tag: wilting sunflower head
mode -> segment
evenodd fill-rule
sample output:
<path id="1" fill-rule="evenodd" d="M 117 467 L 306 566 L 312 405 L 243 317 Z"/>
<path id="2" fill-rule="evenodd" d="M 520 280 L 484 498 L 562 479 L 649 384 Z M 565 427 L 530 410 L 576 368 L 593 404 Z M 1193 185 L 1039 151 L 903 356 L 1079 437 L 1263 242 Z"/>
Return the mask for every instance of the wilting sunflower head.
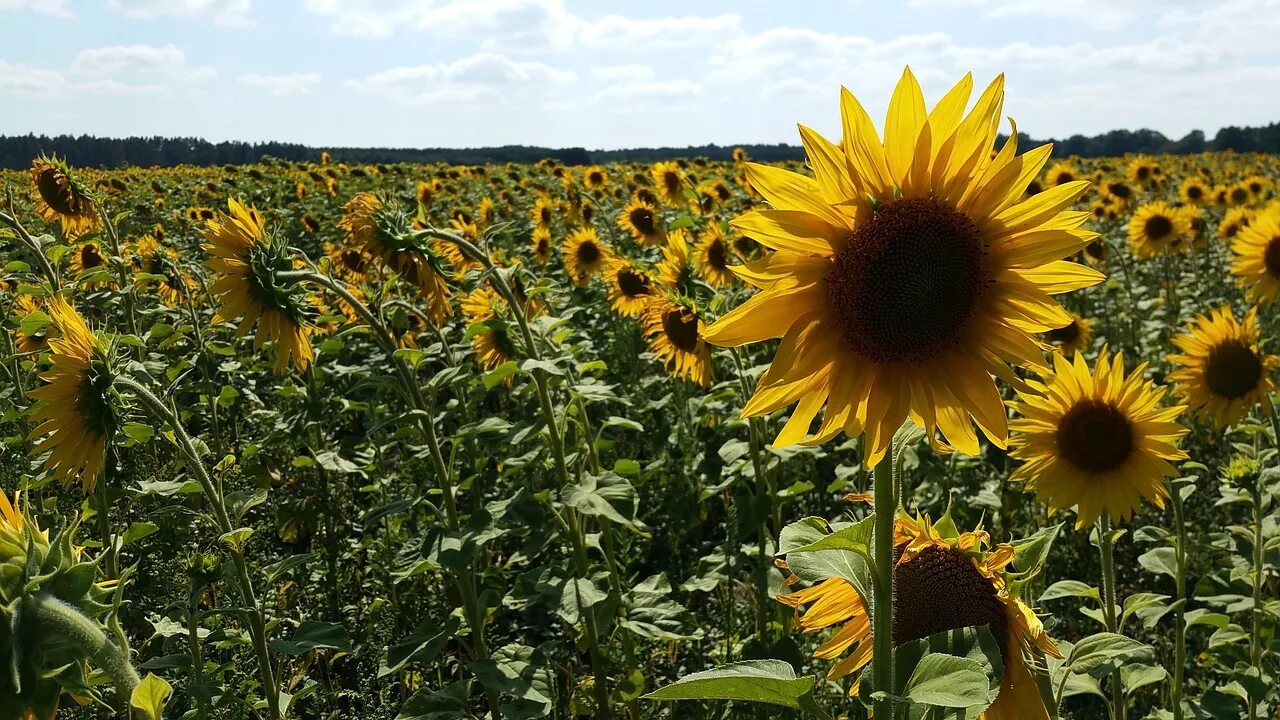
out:
<path id="1" fill-rule="evenodd" d="M 1259 332 L 1256 307 L 1249 310 L 1242 322 L 1237 322 L 1229 306 L 1224 306 L 1197 317 L 1184 334 L 1172 338 L 1179 351 L 1168 358 L 1177 368 L 1169 376 L 1181 400 L 1210 421 L 1220 431 L 1234 424 L 1261 402 L 1270 411 L 1269 397 L 1275 388 L 1270 377 L 1280 358 L 1262 353 L 1259 347 Z"/>
<path id="2" fill-rule="evenodd" d="M 1171 463 L 1188 458 L 1175 444 L 1189 431 L 1176 421 L 1186 406 L 1165 407 L 1162 403 L 1167 390 L 1145 379 L 1146 363 L 1126 375 L 1122 355 L 1111 356 L 1104 347 L 1092 373 L 1081 353 L 1069 361 L 1064 355 L 1054 355 L 1054 370 L 1011 405 L 1021 418 L 1010 424 L 1016 435 L 1010 440 L 1010 455 L 1025 462 L 1011 476 L 1026 483 L 1053 511 L 1077 507 L 1076 528 L 1091 526 L 1104 511 L 1114 518 L 1129 518 L 1146 498 L 1161 507 L 1168 494 L 1164 480 L 1177 472 Z"/>
<path id="3" fill-rule="evenodd" d="M 468 331 L 477 362 L 485 372 L 491 371 L 516 357 L 516 349 L 506 317 L 508 306 L 497 292 L 483 285 L 465 296 L 461 302 L 463 316 L 471 326 Z M 509 388 L 512 384 L 512 376 L 508 375 L 502 381 Z"/>
<path id="4" fill-rule="evenodd" d="M 712 367 L 709 347 L 704 338 L 705 327 L 695 304 L 686 298 L 669 296 L 659 293 L 650 297 L 642 314 L 643 334 L 655 359 L 663 363 L 671 376 L 693 382 L 704 388 L 709 387 L 712 379 Z"/>
<path id="5" fill-rule="evenodd" d="M 42 155 L 32 162 L 31 174 L 37 211 L 46 222 L 60 224 L 63 234 L 69 238 L 74 238 L 100 227 L 101 221 L 95 199 L 87 186 L 78 181 L 70 167 L 55 155 L 51 157 Z"/>
<path id="6" fill-rule="evenodd" d="M 1274 301 L 1280 290 L 1280 212 L 1274 209 L 1263 212 L 1239 228 L 1231 245 L 1233 257 L 1231 271 L 1240 286 L 1245 289 L 1250 300 L 1260 305 L 1267 305 Z"/>
<path id="7" fill-rule="evenodd" d="M 1062 657 L 1037 616 L 1017 597 L 1005 573 L 1014 557 L 1013 546 L 1002 544 L 991 550 L 987 533 L 981 529 L 960 532 L 947 514 L 935 524 L 926 516 L 913 518 L 901 514 L 895 521 L 893 643 L 896 648 L 950 630 L 985 625 L 999 643 L 1003 668 L 1000 693 L 981 718 L 1036 720 L 1049 717 L 1023 655 L 1040 653 Z M 777 600 L 796 609 L 796 626 L 808 634 L 840 624 L 840 629 L 813 653 L 817 658 L 834 659 L 853 649 L 827 672 L 828 679 L 838 679 L 864 668 L 873 658 L 872 629 L 866 603 L 845 579 L 831 578 L 797 592 L 778 596 Z M 849 694 L 856 694 L 859 683 L 854 683 Z"/>
<path id="8" fill-rule="evenodd" d="M 254 207 L 247 208 L 233 198 L 228 201 L 228 211 L 209 221 L 203 233 L 205 240 L 204 249 L 213 256 L 205 263 L 216 275 L 209 288 L 219 303 L 215 321 L 240 319 L 236 334 L 243 336 L 256 324 L 255 349 L 268 341 L 276 342 L 275 372 L 283 373 L 291 361 L 300 370 L 305 370 L 314 357 L 308 336 L 310 304 L 300 283 L 278 279 L 277 274 L 294 269 L 287 245 L 282 239 L 267 232 L 262 217 Z"/>
<path id="9" fill-rule="evenodd" d="M 1169 254 L 1185 252 L 1190 248 L 1191 224 L 1189 216 L 1164 202 L 1157 201 L 1140 206 L 1134 213 L 1128 223 L 1127 232 L 1130 247 L 1135 257 L 1146 259 Z"/>
<path id="10" fill-rule="evenodd" d="M 772 206 L 734 219 L 733 226 L 775 252 L 734 271 L 761 292 L 707 328 L 707 341 L 731 347 L 781 336 L 780 349 L 743 413 L 755 417 L 795 403 L 796 408 L 774 444 L 822 443 L 843 432 L 852 437 L 867 433 L 864 461 L 872 465 L 882 458 L 894 433 L 909 416 L 926 429 L 935 448 L 977 454 L 981 450 L 974 422 L 994 445 L 1003 447 L 1007 433 L 1005 412 L 992 375 L 1020 386 L 1009 365 L 1043 366 L 1043 352 L 1031 335 L 1068 324 L 1072 317 L 1050 296 L 1097 284 L 1103 277 L 1092 269 L 1066 261 L 1098 236 L 1082 227 L 1090 214 L 1068 209 L 1089 185 L 1077 180 L 1028 198 L 1023 193 L 1050 157 L 1049 145 L 1017 154 L 1016 135 L 992 156 L 1003 105 L 1003 76 L 991 83 L 966 115 L 973 84 L 967 75 L 927 114 L 919 84 L 908 69 L 891 98 L 883 142 L 861 104 L 847 91 L 842 92 L 843 142 L 837 146 L 804 126 L 801 135 L 815 178 L 748 162 L 747 178 Z M 810 425 L 825 405 L 822 421 L 812 436 Z"/>
<path id="11" fill-rule="evenodd" d="M 0 662 L 7 670 L 0 674 L 0 717 L 53 719 L 64 692 L 101 702 L 102 697 L 89 681 L 91 648 L 48 632 L 45 622 L 31 606 L 32 598 L 51 596 L 61 603 L 63 611 L 80 613 L 91 623 L 110 609 L 106 602 L 113 583 L 95 583 L 96 563 L 83 560 L 73 541 L 74 525 L 59 532 L 51 539 L 20 507 L 17 497 L 12 503 L 0 489 L 0 622 L 7 631 L 0 633 Z"/>
<path id="12" fill-rule="evenodd" d="M 60 335 L 48 341 L 51 351 L 51 368 L 39 377 L 45 383 L 27 394 L 39 402 L 32 408 L 32 418 L 39 423 L 27 439 L 43 438 L 32 445 L 31 455 L 46 455 L 42 465 L 65 485 L 77 480 L 86 492 L 92 492 L 104 465 L 106 444 L 118 426 L 117 414 L 111 402 L 110 391 L 114 376 L 110 347 L 106 340 L 94 334 L 72 306 L 59 296 L 54 296 L 48 302 L 48 316 Z"/>
<path id="13" fill-rule="evenodd" d="M 612 307 L 617 313 L 625 317 L 639 317 L 643 312 L 654 291 L 652 280 L 647 273 L 633 264 L 625 258 L 619 256 L 611 259 L 604 272 L 608 283 L 607 293 Z"/>
<path id="14" fill-rule="evenodd" d="M 453 312 L 450 302 L 451 292 L 444 279 L 440 259 L 427 243 L 423 242 L 413 231 L 413 220 L 398 203 L 388 202 L 373 194 L 362 192 L 353 197 L 344 207 L 344 214 L 339 224 L 347 232 L 353 246 L 369 256 L 376 258 L 407 282 L 416 287 L 429 304 L 429 313 L 433 321 L 441 323 Z"/>

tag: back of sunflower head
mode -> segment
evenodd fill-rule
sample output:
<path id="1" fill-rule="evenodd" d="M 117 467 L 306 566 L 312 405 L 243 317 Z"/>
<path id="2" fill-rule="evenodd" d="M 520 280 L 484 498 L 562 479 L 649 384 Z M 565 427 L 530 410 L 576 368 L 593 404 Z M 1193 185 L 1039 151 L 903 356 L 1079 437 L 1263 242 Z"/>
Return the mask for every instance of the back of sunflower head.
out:
<path id="1" fill-rule="evenodd" d="M 27 513 L 0 493 L 0 718 L 32 718 L 43 720 L 54 718 L 61 696 L 71 694 L 79 701 L 100 701 L 99 693 L 91 687 L 89 664 L 90 638 L 67 632 L 65 626 L 98 627 L 98 619 L 108 610 L 109 590 L 96 583 L 97 564 L 84 561 L 80 549 L 73 545 L 74 523 L 50 538 Z"/>

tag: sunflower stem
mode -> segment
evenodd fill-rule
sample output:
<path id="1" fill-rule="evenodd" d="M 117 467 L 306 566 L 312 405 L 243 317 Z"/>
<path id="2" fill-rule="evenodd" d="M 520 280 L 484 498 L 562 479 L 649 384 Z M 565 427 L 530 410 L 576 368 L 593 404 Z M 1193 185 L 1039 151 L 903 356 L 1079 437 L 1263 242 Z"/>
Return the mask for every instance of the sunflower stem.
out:
<path id="1" fill-rule="evenodd" d="M 1174 720 L 1183 720 L 1182 699 L 1185 691 L 1186 633 L 1185 621 L 1186 587 L 1186 545 L 1188 540 L 1183 513 L 1181 488 L 1175 486 L 1171 495 L 1174 516 L 1176 537 L 1175 552 L 1175 657 L 1171 687 L 1171 701 Z"/>
<path id="2" fill-rule="evenodd" d="M 44 629 L 53 634 L 73 642 L 104 671 L 113 679 L 117 692 L 117 704 L 121 712 L 128 708 L 132 694 L 141 680 L 131 664 L 128 649 L 120 647 L 106 634 L 98 624 L 74 607 L 51 595 L 40 591 L 27 599 L 28 607 Z"/>
<path id="3" fill-rule="evenodd" d="M 875 684 L 874 705 L 875 717 L 890 720 L 894 717 L 894 667 L 893 626 L 894 524 L 898 501 L 895 490 L 894 466 L 895 442 L 891 442 L 885 455 L 876 465 L 873 472 L 874 514 L 874 601 L 872 609 L 873 647 L 872 663 Z"/>
<path id="4" fill-rule="evenodd" d="M 177 412 L 161 400 L 146 386 L 126 376 L 119 376 L 113 381 L 141 403 L 155 420 L 166 423 L 173 429 L 174 439 L 201 487 L 208 503 L 211 507 L 217 528 L 225 535 L 234 531 L 220 488 L 210 474 Z M 260 672 L 268 710 L 272 720 L 282 720 L 284 715 L 281 709 L 279 693 L 266 639 L 265 615 L 252 583 L 243 551 L 228 543 L 244 608 L 243 613 L 248 626 Z"/>
<path id="5" fill-rule="evenodd" d="M 1098 536 L 1100 557 L 1102 569 L 1103 619 L 1108 632 L 1120 633 L 1120 628 L 1118 623 L 1116 597 L 1117 593 L 1115 576 L 1113 530 L 1109 511 L 1104 509 L 1101 514 L 1098 525 Z M 1118 666 L 1111 674 L 1112 708 L 1112 717 L 1116 720 L 1125 720 L 1125 704 L 1124 691 Z"/>

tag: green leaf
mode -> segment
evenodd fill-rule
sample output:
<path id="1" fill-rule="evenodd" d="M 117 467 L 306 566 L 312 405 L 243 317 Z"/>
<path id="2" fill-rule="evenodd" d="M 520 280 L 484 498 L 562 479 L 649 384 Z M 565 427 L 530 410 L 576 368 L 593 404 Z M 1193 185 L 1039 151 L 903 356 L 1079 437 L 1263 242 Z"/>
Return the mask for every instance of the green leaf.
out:
<path id="1" fill-rule="evenodd" d="M 1073 673 L 1109 672 L 1123 662 L 1132 661 L 1149 661 L 1153 657 L 1151 647 L 1136 640 L 1115 633 L 1103 632 L 1084 638 L 1075 644 L 1065 666 Z"/>
<path id="2" fill-rule="evenodd" d="M 640 474 L 641 466 L 637 460 L 621 458 L 616 460 L 612 469 L 615 474 L 627 477 L 635 477 Z"/>
<path id="3" fill-rule="evenodd" d="M 131 695 L 130 702 L 131 707 L 146 720 L 162 720 L 162 714 L 165 704 L 172 693 L 172 687 L 168 682 L 152 673 L 148 673 L 146 677 L 135 687 Z"/>
<path id="4" fill-rule="evenodd" d="M 159 527 L 153 523 L 145 522 L 133 522 L 123 535 L 121 539 L 121 544 L 126 545 L 146 537 L 158 531 Z"/>
<path id="5" fill-rule="evenodd" d="M 253 528 L 243 527 L 228 532 L 221 535 L 219 538 L 232 548 L 238 551 L 242 550 L 245 545 L 254 532 Z"/>
<path id="6" fill-rule="evenodd" d="M 483 375 L 482 380 L 486 389 L 492 389 L 503 383 L 506 379 L 518 371 L 519 366 L 516 361 L 512 360 L 503 363 L 497 367 Z"/>
<path id="7" fill-rule="evenodd" d="M 1177 570 L 1176 557 L 1174 548 L 1165 546 L 1155 548 L 1141 555 L 1138 559 L 1139 564 L 1145 569 L 1153 573 L 1166 575 L 1177 578 Z"/>
<path id="8" fill-rule="evenodd" d="M 132 422 L 125 422 L 121 429 L 129 438 L 138 443 L 143 443 L 149 441 L 154 435 L 155 431 L 153 427 L 142 423 Z"/>
<path id="9" fill-rule="evenodd" d="M 290 640 L 277 639 L 271 642 L 271 650 L 287 655 L 296 656 L 318 649 L 331 649 L 349 653 L 351 649 L 351 640 L 346 629 L 340 625 L 315 621 L 306 621 L 299 626 Z"/>
<path id="10" fill-rule="evenodd" d="M 605 472 L 598 476 L 585 474 L 580 483 L 565 487 L 561 493 L 561 500 L 565 505 L 573 508 L 584 514 L 603 518 L 638 531 L 644 527 L 635 517 L 637 509 L 637 497 L 634 486 L 619 474 Z"/>
<path id="11" fill-rule="evenodd" d="M 420 624 L 411 635 L 384 650 L 378 673 L 379 678 L 399 671 L 411 663 L 427 663 L 434 659 L 457 632 L 461 625 L 461 619 L 450 615 L 442 628 L 435 620 L 429 619 Z"/>
<path id="12" fill-rule="evenodd" d="M 1050 585 L 1039 598 L 1040 602 L 1069 597 L 1086 597 L 1096 600 L 1100 599 L 1100 594 L 1097 589 L 1081 581 L 1075 580 L 1061 580 Z"/>
<path id="13" fill-rule="evenodd" d="M 794 670 L 788 663 L 778 660 L 755 660 L 733 663 L 716 669 L 694 673 L 647 694 L 642 698 L 652 700 L 734 700 L 763 703 L 799 709 L 803 706 L 801 700 L 812 693 L 816 680 L 813 676 L 796 677 Z"/>
<path id="14" fill-rule="evenodd" d="M 963 708 L 979 706 L 986 707 L 992 702 L 989 691 L 989 681 L 982 664 L 970 659 L 939 653 L 928 653 L 921 658 L 905 687 L 904 694 L 911 702 L 926 705 L 956 708 Z"/>

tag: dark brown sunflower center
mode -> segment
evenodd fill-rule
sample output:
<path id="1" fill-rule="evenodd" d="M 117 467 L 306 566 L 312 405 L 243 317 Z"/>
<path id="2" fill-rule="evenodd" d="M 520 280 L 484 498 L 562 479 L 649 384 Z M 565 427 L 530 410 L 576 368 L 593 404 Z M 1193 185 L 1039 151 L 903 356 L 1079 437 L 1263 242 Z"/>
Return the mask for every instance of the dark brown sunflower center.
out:
<path id="1" fill-rule="evenodd" d="M 1060 420 L 1056 436 L 1060 454 L 1064 459 L 1084 471 L 1099 473 L 1116 469 L 1128 458 L 1134 447 L 1133 427 L 1125 414 L 1109 403 L 1093 400 L 1085 400 L 1075 404 Z"/>
<path id="2" fill-rule="evenodd" d="M 654 234 L 656 229 L 655 220 L 652 212 L 648 208 L 639 207 L 632 210 L 628 215 L 628 219 L 631 225 L 642 235 L 648 236 Z"/>
<path id="3" fill-rule="evenodd" d="M 725 246 L 722 240 L 716 239 L 708 246 L 706 255 L 708 263 L 711 267 L 717 270 L 726 270 L 728 266 Z"/>
<path id="4" fill-rule="evenodd" d="M 1154 241 L 1158 241 L 1166 239 L 1173 231 L 1173 224 L 1170 218 L 1163 215 L 1154 215 L 1146 220 L 1144 227 L 1144 231 L 1148 238 Z"/>
<path id="5" fill-rule="evenodd" d="M 595 243 L 589 242 L 583 242 L 578 247 L 576 251 L 576 257 L 579 262 L 589 265 L 593 264 L 598 261 L 601 255 L 599 247 Z"/>
<path id="6" fill-rule="evenodd" d="M 630 298 L 638 297 L 649 294 L 650 290 L 648 281 L 644 276 L 629 269 L 624 268 L 618 272 L 616 278 L 618 287 L 623 296 Z"/>
<path id="7" fill-rule="evenodd" d="M 1256 181 L 1254 181 L 1249 184 L 1248 188 L 1251 193 L 1256 194 L 1260 194 L 1263 188 L 1262 184 Z"/>
<path id="8" fill-rule="evenodd" d="M 545 237 L 539 237 L 537 240 L 537 254 L 546 254 L 549 250 L 549 239 Z"/>
<path id="9" fill-rule="evenodd" d="M 857 229 L 837 255 L 828 278 L 828 297 L 846 347 L 859 355 L 881 363 L 929 361 L 949 351 L 962 340 L 970 320 L 990 281 L 985 264 L 986 247 L 974 222 L 944 202 L 930 198 L 897 200 L 879 208 L 868 222 Z"/>
<path id="10" fill-rule="evenodd" d="M 1125 185 L 1121 183 L 1112 183 L 1107 187 L 1110 193 L 1117 198 L 1122 199 L 1127 199 L 1131 194 L 1130 189 Z"/>
<path id="11" fill-rule="evenodd" d="M 60 215 L 69 215 L 76 214 L 79 209 L 75 192 L 66 176 L 55 168 L 47 168 L 40 171 L 37 178 L 37 188 L 43 201 Z"/>
<path id="12" fill-rule="evenodd" d="M 668 171 L 663 173 L 662 177 L 662 181 L 665 191 L 671 196 L 677 196 L 681 190 L 681 181 L 679 175 L 674 172 Z"/>
<path id="13" fill-rule="evenodd" d="M 1197 185 L 1193 185 L 1187 188 L 1187 197 L 1192 200 L 1200 200 L 1203 196 L 1203 188 Z"/>
<path id="14" fill-rule="evenodd" d="M 551 221 L 551 213 L 549 209 L 544 207 L 540 209 L 539 213 L 540 223 L 544 225 L 549 225 Z"/>
<path id="15" fill-rule="evenodd" d="M 1085 248 L 1085 253 L 1095 259 L 1102 259 L 1105 254 L 1105 245 L 1099 240 L 1093 240 Z"/>
<path id="16" fill-rule="evenodd" d="M 1217 344 L 1210 351 L 1205 365 L 1204 374 L 1205 382 L 1215 395 L 1230 399 L 1235 399 L 1243 397 L 1256 387 L 1262 376 L 1263 369 L 1261 361 L 1249 345 L 1238 339 L 1230 339 Z"/>
<path id="17" fill-rule="evenodd" d="M 1060 328 L 1050 330 L 1047 334 L 1047 339 L 1051 342 L 1063 344 L 1069 344 L 1074 342 L 1079 339 L 1081 333 L 1081 329 L 1078 322 L 1074 321 L 1069 324 Z"/>
<path id="18" fill-rule="evenodd" d="M 348 250 L 342 251 L 341 258 L 344 264 L 350 269 L 357 272 L 362 272 L 365 268 L 365 260 L 363 254 L 355 250 Z"/>
<path id="19" fill-rule="evenodd" d="M 693 352 L 697 347 L 698 339 L 697 315 L 682 308 L 676 308 L 665 312 L 662 320 L 664 333 L 670 342 L 678 349 L 685 352 Z"/>
<path id="20" fill-rule="evenodd" d="M 1240 204 L 1245 202 L 1248 198 L 1248 192 L 1246 188 L 1238 187 L 1232 190 L 1230 195 L 1232 203 Z"/>
<path id="21" fill-rule="evenodd" d="M 1280 277 L 1280 235 L 1270 239 L 1264 251 L 1264 263 L 1269 274 L 1276 277 Z"/>
<path id="22" fill-rule="evenodd" d="M 1139 181 L 1144 181 L 1149 178 L 1150 174 L 1150 169 L 1144 166 L 1137 168 L 1136 177 Z"/>
<path id="23" fill-rule="evenodd" d="M 95 268 L 103 264 L 103 258 L 94 245 L 85 245 L 81 251 L 81 262 L 84 269 L 88 269 Z"/>
<path id="24" fill-rule="evenodd" d="M 1005 619 L 1004 608 L 991 581 L 981 575 L 968 556 L 956 550 L 933 546 L 925 549 L 915 557 L 894 567 L 893 643 L 897 646 L 949 630 L 974 626 L 989 625 L 994 637 L 1003 638 Z"/>
<path id="25" fill-rule="evenodd" d="M 1055 185 L 1062 185 L 1073 181 L 1074 177 L 1071 173 L 1065 172 L 1060 172 L 1055 179 Z"/>
<path id="26" fill-rule="evenodd" d="M 589 181 L 593 184 L 599 184 L 603 183 L 603 175 L 598 172 L 592 172 L 589 176 Z"/>

